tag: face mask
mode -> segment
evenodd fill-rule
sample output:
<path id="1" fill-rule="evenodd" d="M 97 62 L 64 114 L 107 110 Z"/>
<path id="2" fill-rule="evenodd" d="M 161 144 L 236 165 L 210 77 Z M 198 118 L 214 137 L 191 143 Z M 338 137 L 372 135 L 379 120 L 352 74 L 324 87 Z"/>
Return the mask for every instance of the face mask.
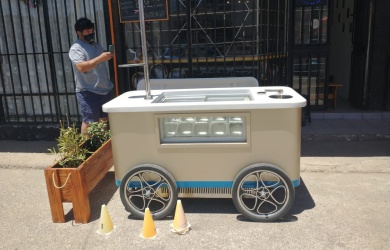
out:
<path id="1" fill-rule="evenodd" d="M 88 35 L 84 35 L 84 40 L 91 44 L 95 42 L 95 33 L 92 33 Z"/>

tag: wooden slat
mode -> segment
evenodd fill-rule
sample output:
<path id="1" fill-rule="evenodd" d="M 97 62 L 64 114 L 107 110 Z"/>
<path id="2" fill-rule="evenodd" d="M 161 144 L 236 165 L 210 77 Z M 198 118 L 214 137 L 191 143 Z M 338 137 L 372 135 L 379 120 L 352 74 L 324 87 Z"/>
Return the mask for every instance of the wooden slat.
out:
<path id="1" fill-rule="evenodd" d="M 72 176 L 71 174 L 70 180 L 72 184 L 72 189 L 70 190 L 72 194 L 72 202 L 74 214 L 74 218 L 77 224 L 78 223 L 88 223 L 88 221 L 90 217 L 90 205 L 89 201 L 87 185 L 85 176 L 82 171 L 73 171 Z"/>
<path id="2" fill-rule="evenodd" d="M 88 188 L 88 192 L 89 194 L 104 177 L 108 171 L 113 165 L 112 149 L 111 144 L 111 139 L 103 145 L 90 157 L 82 164 L 85 165 L 83 168 L 86 177 Z M 92 167 L 99 164 L 99 167 Z"/>
<path id="3" fill-rule="evenodd" d="M 77 223 L 88 223 L 90 216 L 90 211 L 89 194 L 104 177 L 108 171 L 113 165 L 112 149 L 111 144 L 111 140 L 109 140 L 93 154 L 81 165 L 77 168 L 61 168 L 56 164 L 45 169 L 45 176 L 53 222 L 65 222 L 64 212 L 62 202 L 72 202 L 74 214 L 74 218 Z M 52 174 L 54 173 L 55 186 L 54 184 Z"/>
<path id="4" fill-rule="evenodd" d="M 64 223 L 65 221 L 64 211 L 62 201 L 62 197 L 60 189 L 59 189 L 54 186 L 53 179 L 53 174 L 54 176 L 54 180 L 57 184 L 59 182 L 58 173 L 55 169 L 46 168 L 44 172 L 46 181 L 46 185 L 47 189 L 51 212 L 52 216 L 52 221 L 55 223 Z"/>

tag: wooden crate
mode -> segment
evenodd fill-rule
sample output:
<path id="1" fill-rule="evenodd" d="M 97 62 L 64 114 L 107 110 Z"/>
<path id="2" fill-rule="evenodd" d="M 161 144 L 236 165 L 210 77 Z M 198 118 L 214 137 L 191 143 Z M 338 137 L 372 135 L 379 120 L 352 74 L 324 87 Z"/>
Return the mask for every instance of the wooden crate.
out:
<path id="1" fill-rule="evenodd" d="M 111 139 L 104 144 L 88 158 L 77 168 L 63 168 L 57 164 L 47 167 L 44 171 L 46 182 L 53 223 L 64 223 L 65 219 L 63 205 L 64 202 L 71 202 L 73 207 L 74 219 L 77 223 L 88 223 L 91 214 L 90 209 L 89 194 L 106 174 L 113 165 Z"/>

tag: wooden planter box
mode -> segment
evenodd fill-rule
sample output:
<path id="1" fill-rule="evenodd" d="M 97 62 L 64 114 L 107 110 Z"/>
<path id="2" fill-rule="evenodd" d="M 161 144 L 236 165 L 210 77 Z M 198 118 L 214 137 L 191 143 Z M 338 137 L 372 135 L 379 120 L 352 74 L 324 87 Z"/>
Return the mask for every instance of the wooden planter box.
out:
<path id="1" fill-rule="evenodd" d="M 113 165 L 111 138 L 97 150 L 78 167 L 76 168 L 64 168 L 56 164 L 48 167 L 44 170 L 46 182 L 53 223 L 64 223 L 65 219 L 63 205 L 64 202 L 72 202 L 75 223 L 88 223 L 91 213 L 90 211 L 89 194 L 105 175 Z"/>

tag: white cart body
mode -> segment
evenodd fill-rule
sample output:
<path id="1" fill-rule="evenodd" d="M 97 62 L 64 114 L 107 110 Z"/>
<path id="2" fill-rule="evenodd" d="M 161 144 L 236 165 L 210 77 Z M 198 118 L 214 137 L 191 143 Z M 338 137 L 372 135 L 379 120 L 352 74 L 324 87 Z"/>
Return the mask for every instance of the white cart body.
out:
<path id="1" fill-rule="evenodd" d="M 287 87 L 246 87 L 239 88 L 192 89 L 180 90 L 152 90 L 153 99 L 146 100 L 144 91 L 133 91 L 124 93 L 103 106 L 103 110 L 109 114 L 116 183 L 119 186 L 123 178 L 132 167 L 146 163 L 156 164 L 166 169 L 176 180 L 179 191 L 179 197 L 231 197 L 230 191 L 234 179 L 243 168 L 255 163 L 268 163 L 280 167 L 288 175 L 294 186 L 299 186 L 300 177 L 301 119 L 302 108 L 307 101 L 292 89 Z M 202 122 L 202 118 L 206 118 L 207 124 L 197 126 L 205 128 L 201 135 L 196 126 Z M 231 129 L 241 121 L 238 130 Z"/>

